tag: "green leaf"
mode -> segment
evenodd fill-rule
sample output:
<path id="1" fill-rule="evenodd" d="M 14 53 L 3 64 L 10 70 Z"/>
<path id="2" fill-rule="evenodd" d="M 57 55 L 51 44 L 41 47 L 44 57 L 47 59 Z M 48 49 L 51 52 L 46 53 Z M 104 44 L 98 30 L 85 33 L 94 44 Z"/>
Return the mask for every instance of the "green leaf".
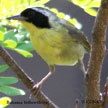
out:
<path id="1" fill-rule="evenodd" d="M 81 5 L 85 5 L 89 3 L 91 0 L 68 0 L 75 4 L 81 6 Z"/>
<path id="2" fill-rule="evenodd" d="M 96 16 L 97 15 L 97 11 L 95 9 L 89 8 L 88 9 L 84 9 L 85 12 L 92 16 Z"/>
<path id="3" fill-rule="evenodd" d="M 27 0 L 29 5 L 31 4 L 31 0 Z"/>
<path id="4" fill-rule="evenodd" d="M 5 32 L 7 29 L 5 27 L 1 26 L 0 27 L 0 31 Z"/>
<path id="5" fill-rule="evenodd" d="M 34 48 L 32 44 L 30 43 L 32 42 L 25 43 L 27 42 L 23 42 L 19 44 L 18 44 L 16 48 L 28 51 L 30 51 L 34 50 Z"/>
<path id="6" fill-rule="evenodd" d="M 15 48 L 14 50 L 25 57 L 28 57 L 29 58 L 34 56 L 29 52 L 21 49 Z"/>
<path id="7" fill-rule="evenodd" d="M 72 19 L 68 19 L 69 22 L 73 24 L 76 28 L 81 29 L 82 27 L 82 25 L 76 20 L 78 19 L 73 18 Z"/>
<path id="8" fill-rule="evenodd" d="M 8 85 L 13 84 L 18 82 L 18 79 L 14 77 L 0 77 L 0 86 L 3 85 Z"/>
<path id="9" fill-rule="evenodd" d="M 16 39 L 17 37 L 18 42 L 21 42 L 26 38 L 27 32 L 17 32 L 19 33 L 15 34 Z"/>
<path id="10" fill-rule="evenodd" d="M 8 65 L 0 65 L 0 72 L 4 72 L 8 69 Z"/>
<path id="11" fill-rule="evenodd" d="M 43 5 L 49 2 L 51 0 L 39 0 L 34 3 L 37 5 Z"/>
<path id="12" fill-rule="evenodd" d="M 3 43 L 3 45 L 4 47 L 12 49 L 16 47 L 17 45 L 16 41 L 12 40 L 5 40 Z"/>
<path id="13" fill-rule="evenodd" d="M 16 39 L 15 34 L 18 32 L 15 30 L 10 30 L 6 32 L 5 32 L 4 36 L 4 40 L 13 40 L 17 42 L 17 37 Z"/>
<path id="14" fill-rule="evenodd" d="M 6 86 L 0 86 L 0 92 L 5 94 L 6 95 L 12 96 L 21 95 L 25 95 L 25 92 L 22 90 L 14 87 Z"/>
<path id="15" fill-rule="evenodd" d="M 0 41 L 3 41 L 4 39 L 4 34 L 1 30 L 0 32 Z"/>
<path id="16" fill-rule="evenodd" d="M 92 8 L 98 8 L 100 6 L 101 0 L 68 0 L 70 1 L 81 8 L 84 9 L 85 12 L 92 16 L 96 16 L 97 15 L 97 11 L 94 9 Z"/>
<path id="17" fill-rule="evenodd" d="M 101 1 L 102 0 L 93 0 L 89 3 L 88 3 L 86 7 L 89 8 L 94 7 L 98 7 L 96 8 L 100 7 Z"/>

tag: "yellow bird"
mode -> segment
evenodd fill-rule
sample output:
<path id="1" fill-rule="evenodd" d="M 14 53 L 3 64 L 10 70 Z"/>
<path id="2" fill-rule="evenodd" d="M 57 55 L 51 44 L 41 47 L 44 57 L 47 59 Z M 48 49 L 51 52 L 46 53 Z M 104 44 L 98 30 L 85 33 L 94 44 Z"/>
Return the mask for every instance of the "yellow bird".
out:
<path id="1" fill-rule="evenodd" d="M 21 22 L 30 33 L 31 34 L 30 39 L 36 51 L 43 59 L 48 65 L 49 67 L 49 72 L 35 87 L 39 88 L 40 89 L 43 83 L 54 73 L 55 69 L 55 65 L 64 65 L 69 66 L 67 65 L 73 66 L 78 63 L 80 66 L 82 71 L 85 72 L 84 66 L 82 61 L 85 54 L 90 51 L 90 45 L 86 37 L 81 31 L 76 28 L 69 22 L 64 19 L 59 18 L 56 14 L 52 12 L 47 9 L 40 7 L 35 7 L 33 8 L 28 8 L 26 9 L 18 15 L 6 18 L 10 20 L 12 20 L 10 19 L 22 21 Z"/>

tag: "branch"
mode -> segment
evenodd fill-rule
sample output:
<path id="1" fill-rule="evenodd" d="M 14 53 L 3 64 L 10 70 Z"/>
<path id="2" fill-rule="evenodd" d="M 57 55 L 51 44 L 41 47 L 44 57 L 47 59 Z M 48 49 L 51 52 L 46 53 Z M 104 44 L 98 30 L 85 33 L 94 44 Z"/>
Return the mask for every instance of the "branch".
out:
<path id="1" fill-rule="evenodd" d="M 102 103 L 100 101 L 100 77 L 101 73 L 102 65 L 106 52 L 106 31 L 108 20 L 108 0 L 102 0 L 101 3 L 101 5 L 98 11 L 98 12 L 97 16 L 95 20 L 92 34 L 93 40 L 91 52 L 89 62 L 87 71 L 89 79 L 88 77 L 88 84 L 86 86 L 86 101 L 87 101 L 85 105 L 85 108 L 102 108 Z"/>
<path id="2" fill-rule="evenodd" d="M 108 103 L 108 79 L 107 77 L 106 82 L 104 87 L 103 96 L 103 101 L 102 108 L 106 108 L 106 106 Z"/>
<path id="3" fill-rule="evenodd" d="M 17 76 L 24 84 L 31 92 L 32 95 L 40 102 L 47 108 L 60 108 L 54 104 L 42 91 L 39 91 L 38 95 L 36 97 L 32 91 L 32 87 L 33 88 L 35 84 L 33 80 L 27 75 L 21 67 L 20 68 L 14 59 L 13 61 L 13 59 L 4 48 L 0 46 L 0 56 L 6 63 L 6 65 L 7 63 L 9 67 L 10 65 L 10 67 Z"/>

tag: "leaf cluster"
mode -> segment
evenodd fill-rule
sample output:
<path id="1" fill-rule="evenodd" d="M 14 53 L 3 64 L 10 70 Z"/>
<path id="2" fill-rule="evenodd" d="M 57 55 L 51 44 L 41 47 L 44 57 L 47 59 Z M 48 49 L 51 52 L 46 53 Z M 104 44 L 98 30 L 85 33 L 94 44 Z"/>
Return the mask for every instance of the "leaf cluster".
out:
<path id="1" fill-rule="evenodd" d="M 18 81 L 18 79 L 14 77 L 0 77 L 0 92 L 6 95 L 11 96 L 21 95 L 25 95 L 25 92 L 23 90 L 10 86 L 13 84 L 17 83 Z M 4 64 L 6 65 L 0 65 L 0 73 L 3 72 L 4 72 L 8 69 L 8 65 Z"/>
<path id="2" fill-rule="evenodd" d="M 101 0 L 68 0 L 71 2 L 81 8 L 87 13 L 92 16 L 96 16 L 97 14 L 97 8 L 101 7 L 100 6 Z"/>
<path id="3" fill-rule="evenodd" d="M 17 52 L 25 57 L 33 57 L 33 55 L 29 52 L 33 50 L 34 50 L 34 49 L 30 41 L 29 42 L 29 38 L 30 34 L 22 27 L 20 27 L 10 30 L 8 30 L 2 26 L 0 26 L 0 43 L 3 47 L 13 50 Z"/>

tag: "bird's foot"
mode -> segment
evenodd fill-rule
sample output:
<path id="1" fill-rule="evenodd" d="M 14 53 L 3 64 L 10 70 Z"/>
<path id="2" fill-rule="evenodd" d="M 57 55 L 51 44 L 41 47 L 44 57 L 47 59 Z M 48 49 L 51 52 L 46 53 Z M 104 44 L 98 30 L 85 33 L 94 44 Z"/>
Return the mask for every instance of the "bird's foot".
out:
<path id="1" fill-rule="evenodd" d="M 37 96 L 42 87 L 42 83 L 38 82 L 40 83 L 35 84 L 31 90 L 32 94 L 35 96 Z M 32 96 L 31 94 L 30 97 Z"/>

